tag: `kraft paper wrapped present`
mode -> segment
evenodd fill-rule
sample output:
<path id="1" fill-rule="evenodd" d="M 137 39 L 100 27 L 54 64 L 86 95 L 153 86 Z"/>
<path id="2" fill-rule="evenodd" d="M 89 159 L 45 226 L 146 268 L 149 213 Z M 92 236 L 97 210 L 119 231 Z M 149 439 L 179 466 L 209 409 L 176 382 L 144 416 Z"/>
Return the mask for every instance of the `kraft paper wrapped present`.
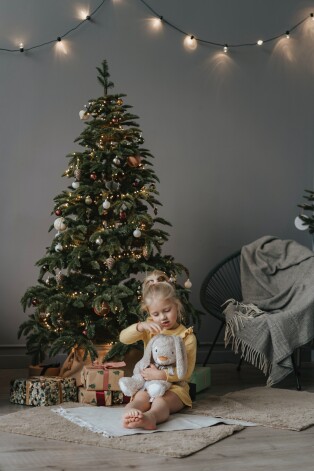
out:
<path id="1" fill-rule="evenodd" d="M 48 377 L 40 376 L 40 377 L 12 379 L 10 383 L 10 402 L 23 405 L 42 406 L 47 406 L 59 404 L 63 402 L 77 402 L 77 389 L 75 379 L 69 378 L 64 379 L 59 377 Z"/>
<path id="2" fill-rule="evenodd" d="M 55 363 L 53 364 L 48 364 L 30 365 L 28 368 L 28 373 L 29 377 L 38 376 L 46 376 L 50 377 L 55 376 L 59 376 L 60 374 L 60 363 Z"/>
<path id="3" fill-rule="evenodd" d="M 195 392 L 197 393 L 211 386 L 211 371 L 210 367 L 208 367 L 196 366 L 192 374 L 189 382 L 196 385 L 196 390 Z"/>
<path id="4" fill-rule="evenodd" d="M 125 362 L 107 362 L 103 364 L 96 364 L 84 366 L 81 374 L 81 383 L 85 389 L 95 391 L 120 391 L 119 383 L 119 379 L 124 376 L 124 371 L 118 368 L 125 367 Z"/>
<path id="5" fill-rule="evenodd" d="M 129 402 L 130 398 L 123 395 L 122 391 L 111 391 L 107 390 L 101 391 L 96 391 L 88 390 L 82 387 L 79 387 L 78 394 L 78 399 L 80 403 L 84 403 L 97 406 L 111 406 L 125 403 Z"/>

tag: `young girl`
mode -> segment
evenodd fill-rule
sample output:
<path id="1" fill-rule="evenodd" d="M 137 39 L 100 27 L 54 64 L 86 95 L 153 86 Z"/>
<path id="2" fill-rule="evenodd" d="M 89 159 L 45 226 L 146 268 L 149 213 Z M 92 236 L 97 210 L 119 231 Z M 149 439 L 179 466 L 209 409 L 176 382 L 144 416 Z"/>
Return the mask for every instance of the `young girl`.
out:
<path id="1" fill-rule="evenodd" d="M 139 322 L 130 326 L 122 331 L 120 335 L 120 342 L 127 344 L 131 344 L 139 340 L 143 340 L 145 348 L 152 336 L 161 333 L 165 335 L 180 335 L 184 341 L 187 353 L 188 365 L 187 373 L 183 379 L 183 383 L 177 384 L 179 380 L 176 374 L 169 376 L 167 369 L 159 370 L 153 365 L 141 372 L 144 380 L 162 379 L 173 383 L 168 391 L 161 397 L 157 397 L 151 402 L 146 390 L 139 390 L 132 399 L 130 403 L 126 405 L 123 420 L 124 428 L 134 428 L 155 429 L 157 424 L 166 421 L 170 414 L 180 411 L 185 406 L 191 407 L 192 403 L 189 393 L 188 381 L 195 367 L 196 353 L 196 338 L 191 327 L 187 329 L 181 322 L 183 307 L 176 294 L 175 288 L 167 281 L 159 281 L 150 274 L 143 282 L 142 310 L 148 312 L 149 316 L 145 322 Z"/>

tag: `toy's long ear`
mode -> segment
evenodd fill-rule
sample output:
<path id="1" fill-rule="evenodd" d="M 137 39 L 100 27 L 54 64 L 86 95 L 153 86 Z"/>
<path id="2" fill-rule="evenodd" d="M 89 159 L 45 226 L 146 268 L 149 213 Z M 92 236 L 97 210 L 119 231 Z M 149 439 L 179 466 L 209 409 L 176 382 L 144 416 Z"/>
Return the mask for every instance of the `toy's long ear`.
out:
<path id="1" fill-rule="evenodd" d="M 140 364 L 140 368 L 141 370 L 149 367 L 151 362 L 152 354 L 152 347 L 155 341 L 159 336 L 160 335 L 158 335 L 151 338 L 146 347 L 142 358 L 139 363 Z"/>
<path id="2" fill-rule="evenodd" d="M 183 379 L 187 371 L 188 364 L 187 363 L 187 355 L 185 345 L 182 338 L 174 335 L 173 337 L 175 346 L 176 354 L 176 361 L 177 375 L 179 379 Z"/>

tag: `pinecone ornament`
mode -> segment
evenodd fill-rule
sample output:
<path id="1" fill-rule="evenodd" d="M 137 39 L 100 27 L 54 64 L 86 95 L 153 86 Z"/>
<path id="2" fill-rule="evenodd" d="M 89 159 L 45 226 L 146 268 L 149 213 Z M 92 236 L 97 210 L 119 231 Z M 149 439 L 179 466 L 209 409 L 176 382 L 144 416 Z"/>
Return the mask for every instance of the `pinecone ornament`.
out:
<path id="1" fill-rule="evenodd" d="M 113 267 L 115 263 L 115 259 L 111 256 L 110 257 L 106 259 L 105 263 L 109 270 L 110 268 L 110 271 Z"/>
<path id="2" fill-rule="evenodd" d="M 56 281 L 58 285 L 60 285 L 62 281 L 63 277 L 63 275 L 61 271 L 59 271 L 56 275 Z"/>
<path id="3" fill-rule="evenodd" d="M 77 166 L 74 171 L 74 176 L 78 182 L 79 180 L 80 182 L 81 176 L 81 168 L 80 170 Z"/>

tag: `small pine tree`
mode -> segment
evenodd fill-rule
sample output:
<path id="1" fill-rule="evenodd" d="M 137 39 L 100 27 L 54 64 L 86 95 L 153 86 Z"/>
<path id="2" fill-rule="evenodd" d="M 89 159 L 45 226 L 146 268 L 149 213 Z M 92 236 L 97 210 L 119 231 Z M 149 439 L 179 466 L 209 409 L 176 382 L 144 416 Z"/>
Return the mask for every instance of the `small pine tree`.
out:
<path id="1" fill-rule="evenodd" d="M 308 226 L 309 232 L 310 234 L 314 234 L 314 191 L 312 190 L 305 190 L 306 194 L 304 196 L 304 200 L 305 198 L 308 202 L 309 203 L 304 203 L 297 206 L 301 208 L 305 211 L 309 211 L 311 213 L 307 214 L 302 214 L 300 215 L 300 219 Z"/>
<path id="2" fill-rule="evenodd" d="M 85 149 L 81 152 L 74 152 L 68 155 L 69 165 L 63 176 L 74 180 L 67 189 L 54 198 L 55 203 L 53 213 L 58 217 L 49 230 L 57 229 L 57 233 L 46 251 L 46 255 L 36 263 L 40 270 L 38 284 L 28 288 L 21 301 L 24 309 L 32 307 L 33 311 L 27 320 L 20 325 L 18 336 L 25 335 L 27 339 L 27 349 L 35 361 L 43 361 L 47 352 L 51 357 L 60 352 L 69 352 L 74 346 L 82 349 L 94 359 L 97 355 L 95 343 L 113 343 L 113 347 L 106 358 L 124 354 L 127 348 L 118 342 L 119 331 L 142 318 L 139 307 L 141 296 L 141 283 L 137 275 L 156 269 L 164 272 L 175 280 L 177 290 L 185 308 L 188 322 L 195 321 L 199 316 L 188 300 L 188 290 L 176 283 L 177 276 L 184 271 L 188 277 L 188 270 L 171 256 L 161 256 L 162 245 L 168 240 L 168 233 L 155 225 L 170 225 L 167 221 L 157 216 L 160 203 L 156 198 L 158 194 L 155 183 L 159 181 L 152 168 L 150 152 L 142 146 L 144 141 L 135 115 L 130 112 L 130 106 L 124 103 L 124 94 L 108 94 L 113 85 L 109 78 L 107 63 L 103 61 L 101 67 L 97 67 L 99 81 L 103 88 L 103 96 L 90 100 L 85 110 L 80 111 L 80 117 L 85 120 L 86 126 L 76 141 Z"/>

